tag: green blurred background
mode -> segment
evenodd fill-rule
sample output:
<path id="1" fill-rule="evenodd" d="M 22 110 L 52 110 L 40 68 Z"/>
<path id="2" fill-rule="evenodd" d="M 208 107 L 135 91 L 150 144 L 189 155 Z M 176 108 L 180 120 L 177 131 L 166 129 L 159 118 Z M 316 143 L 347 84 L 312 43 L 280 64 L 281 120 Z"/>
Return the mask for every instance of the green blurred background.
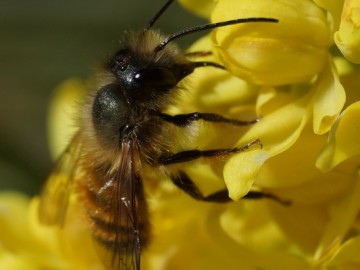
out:
<path id="1" fill-rule="evenodd" d="M 104 1 L 90 0 L 65 0 L 61 1 L 49 0 L 35 0 L 31 1 L 17 0 L 0 0 L 0 190 L 18 190 L 31 194 L 36 194 L 49 171 L 52 163 L 47 146 L 46 123 L 49 102 L 54 88 L 64 80 L 70 77 L 78 77 L 85 78 L 91 74 L 94 66 L 112 52 L 116 47 L 119 38 L 125 29 L 141 29 L 164 2 L 163 0 L 108 0 Z M 189 13 L 175 3 L 156 25 L 165 33 L 172 33 L 178 30 L 205 22 Z M 184 38 L 179 42 L 182 48 L 186 48 L 199 35 Z"/>

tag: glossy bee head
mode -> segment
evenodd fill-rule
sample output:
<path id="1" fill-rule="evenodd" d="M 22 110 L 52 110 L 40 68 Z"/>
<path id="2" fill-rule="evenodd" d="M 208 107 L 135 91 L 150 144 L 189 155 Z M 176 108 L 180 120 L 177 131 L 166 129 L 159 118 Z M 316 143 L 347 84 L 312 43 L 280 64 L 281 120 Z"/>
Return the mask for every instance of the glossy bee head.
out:
<path id="1" fill-rule="evenodd" d="M 163 37 L 153 30 L 149 30 L 141 33 L 132 33 L 126 36 L 123 42 L 121 49 L 117 51 L 107 65 L 108 70 L 116 77 L 116 82 L 122 90 L 130 103 L 144 104 L 149 106 L 151 102 L 156 102 L 163 96 L 168 94 L 179 82 L 183 78 L 192 73 L 195 68 L 193 64 L 180 54 L 176 46 L 173 44 L 163 50 L 157 50 L 157 45 L 162 41 Z"/>

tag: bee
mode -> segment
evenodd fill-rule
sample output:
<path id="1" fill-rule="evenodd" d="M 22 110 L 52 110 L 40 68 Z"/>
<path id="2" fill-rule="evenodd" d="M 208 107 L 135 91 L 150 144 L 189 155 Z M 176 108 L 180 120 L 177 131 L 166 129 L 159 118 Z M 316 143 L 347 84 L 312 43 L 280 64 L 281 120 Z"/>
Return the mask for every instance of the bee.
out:
<path id="1" fill-rule="evenodd" d="M 146 200 L 143 189 L 144 167 L 147 166 L 155 170 L 169 166 L 192 161 L 202 157 L 224 156 L 243 151 L 254 145 L 261 145 L 260 139 L 254 140 L 241 147 L 225 149 L 203 150 L 192 150 L 173 152 L 171 131 L 174 127 L 185 128 L 196 121 L 234 125 L 247 125 L 257 122 L 229 119 L 215 113 L 196 112 L 185 114 L 172 115 L 164 113 L 165 108 L 176 101 L 177 94 L 180 90 L 177 86 L 180 81 L 190 75 L 197 68 L 210 67 L 224 69 L 220 64 L 214 62 L 198 61 L 190 61 L 189 57 L 204 55 L 208 52 L 188 53 L 181 52 L 173 41 L 188 34 L 241 23 L 258 22 L 268 22 L 275 23 L 279 21 L 271 18 L 243 18 L 191 27 L 168 36 L 163 36 L 153 29 L 154 24 L 174 0 L 168 0 L 149 22 L 143 31 L 126 33 L 122 40 L 121 47 L 104 65 L 98 76 L 99 78 L 89 90 L 80 111 L 79 122 L 79 129 L 60 158 L 42 191 L 39 209 L 39 216 L 42 223 L 50 225 L 56 224 L 63 225 L 65 219 L 70 193 L 75 192 L 85 211 L 90 230 L 94 239 L 110 256 L 100 255 L 104 264 L 108 269 L 125 270 L 140 270 L 140 254 L 150 241 L 150 227 Z M 174 184 L 196 200 L 221 203 L 230 201 L 227 191 L 223 190 L 204 196 L 184 171 L 178 170 L 167 175 Z M 252 191 L 246 196 L 250 198 L 274 197 L 270 194 Z"/>

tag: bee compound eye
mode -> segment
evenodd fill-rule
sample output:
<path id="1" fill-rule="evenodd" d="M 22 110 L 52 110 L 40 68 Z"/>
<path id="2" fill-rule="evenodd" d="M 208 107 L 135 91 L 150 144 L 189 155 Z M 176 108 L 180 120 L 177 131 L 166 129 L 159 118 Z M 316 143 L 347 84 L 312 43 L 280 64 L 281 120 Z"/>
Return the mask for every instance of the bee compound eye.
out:
<path id="1" fill-rule="evenodd" d="M 155 88 L 167 90 L 172 88 L 176 86 L 179 81 L 179 80 L 171 70 L 167 68 L 161 67 L 153 67 L 149 68 L 145 68 L 138 71 L 134 74 L 134 79 L 139 85 L 139 86 Z"/>
<path id="2" fill-rule="evenodd" d="M 130 52 L 126 49 L 121 49 L 115 54 L 111 60 L 110 64 L 110 68 L 115 74 L 119 72 L 119 71 L 123 72 L 128 68 L 130 61 Z"/>
<path id="3" fill-rule="evenodd" d="M 116 131 L 120 129 L 120 127 L 126 124 L 129 114 L 129 108 L 124 95 L 120 86 L 116 84 L 110 84 L 101 88 L 96 95 L 93 103 L 92 112 L 93 122 L 95 129 L 104 131 L 108 130 L 112 130 Z"/>

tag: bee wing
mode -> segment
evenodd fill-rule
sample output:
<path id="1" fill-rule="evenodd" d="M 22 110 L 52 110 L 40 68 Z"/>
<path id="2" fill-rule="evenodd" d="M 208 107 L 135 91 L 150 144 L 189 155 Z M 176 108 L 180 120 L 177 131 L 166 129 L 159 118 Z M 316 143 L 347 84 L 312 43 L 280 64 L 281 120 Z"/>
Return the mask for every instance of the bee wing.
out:
<path id="1" fill-rule="evenodd" d="M 47 180 L 41 192 L 39 207 L 39 218 L 41 223 L 49 225 L 64 225 L 64 222 L 68 204 L 69 198 L 79 162 L 81 144 L 80 146 L 79 136 L 77 133 L 74 137 L 67 148 L 62 154 L 56 163 L 54 168 Z"/>
<path id="2" fill-rule="evenodd" d="M 141 249 L 146 243 L 148 236 L 148 228 L 147 209 L 143 191 L 143 187 L 140 170 L 141 166 L 138 149 L 135 142 L 129 141 L 122 144 L 120 163 L 116 171 L 111 174 L 112 183 L 109 187 L 107 191 L 103 190 L 103 195 L 106 193 L 108 199 L 104 208 L 108 210 L 109 218 L 108 222 L 101 222 L 101 226 L 105 226 L 105 231 L 112 233 L 105 237 L 95 236 L 102 248 L 102 252 L 98 252 L 104 263 L 108 269 L 117 270 L 140 270 L 140 257 Z"/>

